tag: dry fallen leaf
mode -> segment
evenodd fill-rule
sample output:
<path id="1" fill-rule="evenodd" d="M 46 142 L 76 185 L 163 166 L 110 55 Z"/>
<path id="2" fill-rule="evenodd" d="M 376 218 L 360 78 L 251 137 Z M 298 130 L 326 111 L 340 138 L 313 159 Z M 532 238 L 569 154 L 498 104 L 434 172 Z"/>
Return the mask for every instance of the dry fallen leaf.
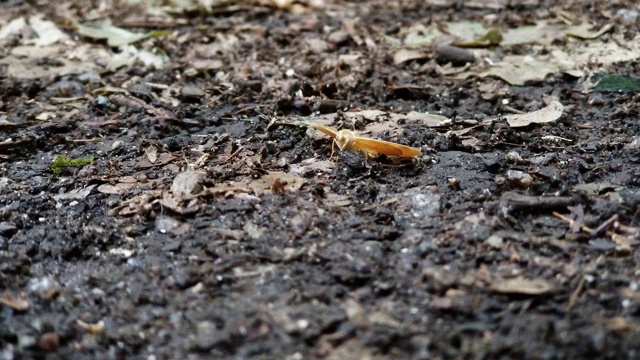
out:
<path id="1" fill-rule="evenodd" d="M 145 153 L 150 163 L 153 164 L 157 161 L 158 155 L 158 149 L 156 146 L 152 145 L 151 145 L 145 149 Z"/>
<path id="2" fill-rule="evenodd" d="M 593 26 L 588 23 L 584 23 L 579 25 L 568 28 L 564 33 L 568 36 L 575 37 L 584 40 L 590 40 L 595 39 L 599 37 L 613 28 L 613 23 L 607 24 L 598 30 L 592 30 Z"/>
<path id="3" fill-rule="evenodd" d="M 430 45 L 436 41 L 441 39 L 446 35 L 440 31 L 437 27 L 426 27 L 421 24 L 415 24 L 404 31 L 405 35 L 403 42 L 403 45 L 408 48 L 413 49 L 424 48 Z"/>
<path id="4" fill-rule="evenodd" d="M 85 330 L 90 334 L 94 335 L 99 333 L 103 331 L 105 326 L 103 319 L 98 322 L 94 324 L 83 322 L 84 321 L 77 319 L 76 323 L 81 329 Z"/>
<path id="5" fill-rule="evenodd" d="M 324 160 L 321 161 L 316 158 L 309 158 L 311 159 L 306 159 L 301 162 L 297 164 L 292 164 L 290 167 L 290 173 L 296 175 L 301 176 L 308 172 L 318 172 L 331 173 L 336 166 L 336 161 Z"/>
<path id="6" fill-rule="evenodd" d="M 171 34 L 167 31 L 158 30 L 145 33 L 134 33 L 124 29 L 114 26 L 110 19 L 106 19 L 94 26 L 86 26 L 74 21 L 73 22 L 79 35 L 98 40 L 106 39 L 109 46 L 114 47 L 130 44 L 152 37 L 156 37 Z"/>
<path id="7" fill-rule="evenodd" d="M 408 61 L 420 59 L 424 59 L 428 58 L 428 54 L 425 52 L 420 50 L 400 49 L 394 55 L 393 61 L 394 65 L 398 65 Z"/>
<path id="8" fill-rule="evenodd" d="M 387 326 L 393 328 L 399 328 L 402 324 L 396 320 L 390 315 L 384 312 L 380 311 L 376 311 L 368 315 L 368 319 L 370 323 L 375 324 Z"/>
<path id="9" fill-rule="evenodd" d="M 0 299 L 0 304 L 4 305 L 13 309 L 17 311 L 26 311 L 29 307 L 29 303 L 27 299 L 25 294 L 21 294 L 20 296 L 14 296 L 10 294 L 6 293 Z"/>
<path id="10" fill-rule="evenodd" d="M 69 40 L 69 36 L 58 28 L 52 21 L 44 20 L 42 19 L 43 15 L 42 14 L 34 16 L 29 19 L 30 24 L 32 29 L 37 33 L 38 37 L 34 42 L 37 47 L 50 45 L 60 41 Z"/>
<path id="11" fill-rule="evenodd" d="M 160 166 L 165 165 L 171 162 L 176 159 L 176 157 L 169 153 L 161 153 L 157 158 L 156 162 L 155 163 L 151 163 L 147 157 L 148 156 L 138 157 L 139 161 L 137 165 L 140 168 L 150 168 L 156 166 Z"/>
<path id="12" fill-rule="evenodd" d="M 625 331 L 629 331 L 637 329 L 637 325 L 633 322 L 627 321 L 623 316 L 617 316 L 606 320 L 607 327 L 609 330 L 622 332 Z"/>
<path id="13" fill-rule="evenodd" d="M 550 25 L 544 22 L 540 22 L 535 25 L 518 27 L 518 28 L 509 29 L 503 33 L 503 40 L 500 45 L 504 46 L 523 44 L 534 44 L 549 45 L 557 38 L 562 36 L 561 28 L 556 25 Z"/>
<path id="14" fill-rule="evenodd" d="M 82 200 L 86 198 L 97 185 L 93 184 L 86 187 L 72 190 L 66 193 L 56 195 L 52 196 L 54 200 L 58 201 L 65 200 Z"/>
<path id="15" fill-rule="evenodd" d="M 246 185 L 251 188 L 256 196 L 272 193 L 272 187 L 275 181 L 277 180 L 283 184 L 286 191 L 296 192 L 303 186 L 306 181 L 305 179 L 299 176 L 285 172 L 271 171 L 259 178 L 248 181 Z"/>
<path id="16" fill-rule="evenodd" d="M 337 208 L 344 207 L 348 206 L 352 204 L 351 197 L 346 195 L 342 195 L 331 193 L 329 193 L 325 195 L 324 205 L 331 208 Z"/>
<path id="17" fill-rule="evenodd" d="M 488 70 L 477 74 L 481 77 L 498 77 L 512 85 L 522 86 L 529 81 L 543 81 L 547 75 L 562 71 L 566 68 L 552 60 L 554 59 L 540 60 L 536 59 L 531 56 L 510 55 L 504 57 L 501 62 L 495 64 Z"/>
<path id="18" fill-rule="evenodd" d="M 18 34 L 27 26 L 26 20 L 23 16 L 18 18 L 14 19 L 0 27 L 0 39 L 4 39 Z"/>
<path id="19" fill-rule="evenodd" d="M 539 110 L 530 113 L 506 115 L 499 118 L 506 120 L 511 127 L 524 127 L 533 124 L 542 124 L 556 121 L 562 116 L 564 108 L 560 102 L 556 101 L 552 101 L 548 106 Z"/>
<path id="20" fill-rule="evenodd" d="M 498 293 L 509 294 L 536 295 L 543 295 L 555 291 L 555 286 L 542 278 L 533 279 L 529 280 L 521 277 L 503 280 L 495 280 L 491 286 L 491 290 Z"/>
<path id="21" fill-rule="evenodd" d="M 160 69 L 171 60 L 166 54 L 138 48 L 132 45 L 130 45 L 121 47 L 121 52 L 114 54 L 105 67 L 110 71 L 114 71 L 122 67 L 127 67 L 127 68 L 142 64 L 147 67 L 153 66 L 156 69 Z"/>
<path id="22" fill-rule="evenodd" d="M 0 58 L 0 65 L 6 66 L 6 74 L 11 77 L 26 79 L 45 78 L 56 76 L 60 77 L 66 75 L 79 74 L 97 67 L 93 61 L 78 61 L 69 57 L 67 58 L 58 56 L 63 51 L 67 52 L 64 47 L 54 44 L 53 45 L 41 47 L 33 46 L 20 46 L 12 48 L 8 56 Z M 41 59 L 50 59 L 54 57 L 60 66 L 50 66 Z M 88 50 L 85 48 L 79 48 L 77 51 L 87 50 L 86 59 L 91 55 L 98 55 L 98 51 Z"/>
<path id="23" fill-rule="evenodd" d="M 223 228 L 211 228 L 211 231 L 216 234 L 219 235 L 224 238 L 230 238 L 240 242 L 244 236 L 244 232 L 241 230 L 235 230 Z"/>
<path id="24" fill-rule="evenodd" d="M 124 193 L 135 186 L 135 184 L 131 183 L 118 183 L 114 185 L 108 184 L 103 184 L 98 186 L 97 189 L 100 192 L 104 194 L 119 195 Z"/>

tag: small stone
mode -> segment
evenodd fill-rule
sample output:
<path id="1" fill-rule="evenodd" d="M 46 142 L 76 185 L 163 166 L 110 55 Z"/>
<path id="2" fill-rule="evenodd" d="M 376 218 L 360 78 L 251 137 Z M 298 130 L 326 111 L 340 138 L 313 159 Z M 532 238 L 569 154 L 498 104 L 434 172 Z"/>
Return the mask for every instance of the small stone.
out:
<path id="1" fill-rule="evenodd" d="M 638 18 L 638 12 L 633 10 L 625 9 L 619 9 L 616 14 L 625 25 L 631 25 L 636 23 Z"/>
<path id="2" fill-rule="evenodd" d="M 488 244 L 488 245 L 496 249 L 500 249 L 503 245 L 503 238 L 499 236 L 494 234 L 495 235 L 492 235 L 484 241 Z"/>
<path id="3" fill-rule="evenodd" d="M 203 351 L 208 351 L 212 349 L 217 345 L 225 341 L 222 331 L 218 330 L 213 322 L 209 321 L 201 321 L 196 326 L 196 331 L 197 333 L 195 341 L 195 346 L 198 350 Z"/>
<path id="4" fill-rule="evenodd" d="M 111 151 L 116 150 L 120 148 L 124 145 L 123 141 L 120 140 L 115 140 L 111 146 Z"/>
<path id="5" fill-rule="evenodd" d="M 155 227 L 157 231 L 163 234 L 167 233 L 179 225 L 180 225 L 180 222 L 172 217 L 162 215 L 157 217 L 155 223 Z"/>
<path id="6" fill-rule="evenodd" d="M 174 179 L 171 188 L 172 193 L 177 199 L 181 199 L 194 193 L 200 192 L 202 189 L 202 182 L 205 176 L 204 172 L 200 171 L 185 171 L 178 174 Z"/>
<path id="7" fill-rule="evenodd" d="M 506 155 L 506 159 L 510 162 L 515 163 L 515 164 L 524 162 L 524 161 L 518 152 L 514 151 L 509 151 Z"/>
<path id="8" fill-rule="evenodd" d="M 201 89 L 195 86 L 186 86 L 181 89 L 181 95 L 187 97 L 195 98 L 199 98 L 204 97 L 206 93 Z"/>
<path id="9" fill-rule="evenodd" d="M 41 335 L 38 341 L 38 347 L 42 350 L 46 352 L 56 352 L 59 348 L 60 343 L 60 339 L 58 334 L 54 332 L 49 332 Z"/>
<path id="10" fill-rule="evenodd" d="M 35 293 L 39 296 L 44 299 L 51 299 L 58 295 L 61 291 L 61 287 L 57 281 L 50 277 L 45 277 L 41 278 L 32 278 L 29 282 L 28 288 L 30 292 Z"/>
<path id="11" fill-rule="evenodd" d="M 34 346 L 37 342 L 35 338 L 35 337 L 28 335 L 18 335 L 18 339 L 17 343 L 20 348 L 26 348 Z"/>
<path id="12" fill-rule="evenodd" d="M 512 187 L 516 187 L 522 189 L 528 189 L 531 185 L 534 179 L 530 175 L 521 171 L 515 170 L 508 170 L 506 178 L 507 184 Z"/>
<path id="13" fill-rule="evenodd" d="M 0 177 L 0 194 L 4 194 L 9 192 L 10 190 L 10 179 L 6 177 L 2 177 L 1 179 Z"/>
<path id="14" fill-rule="evenodd" d="M 336 44 L 340 44 L 345 42 L 349 40 L 351 38 L 350 37 L 349 33 L 343 30 L 337 30 L 330 34 L 327 39 L 329 43 Z"/>

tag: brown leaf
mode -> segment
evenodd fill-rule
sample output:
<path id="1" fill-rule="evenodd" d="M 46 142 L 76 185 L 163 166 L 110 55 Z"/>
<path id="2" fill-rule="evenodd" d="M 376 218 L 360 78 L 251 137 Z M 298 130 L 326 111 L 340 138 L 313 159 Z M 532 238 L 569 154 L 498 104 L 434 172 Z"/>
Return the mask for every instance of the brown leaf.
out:
<path id="1" fill-rule="evenodd" d="M 303 186 L 306 181 L 304 178 L 293 174 L 277 171 L 273 171 L 257 179 L 250 180 L 246 185 L 253 190 L 255 195 L 259 196 L 266 193 L 271 193 L 273 184 L 277 180 L 282 183 L 287 191 L 296 192 Z"/>
<path id="2" fill-rule="evenodd" d="M 163 153 L 158 156 L 156 163 L 151 163 L 147 157 L 141 157 L 139 158 L 139 162 L 137 166 L 140 168 L 150 168 L 152 167 L 165 165 L 176 159 L 176 157 L 168 153 Z"/>
<path id="3" fill-rule="evenodd" d="M 607 323 L 607 327 L 609 330 L 622 332 L 625 331 L 630 331 L 637 328 L 637 325 L 633 323 L 628 322 L 625 318 L 621 316 L 617 316 L 607 320 L 606 323 Z"/>

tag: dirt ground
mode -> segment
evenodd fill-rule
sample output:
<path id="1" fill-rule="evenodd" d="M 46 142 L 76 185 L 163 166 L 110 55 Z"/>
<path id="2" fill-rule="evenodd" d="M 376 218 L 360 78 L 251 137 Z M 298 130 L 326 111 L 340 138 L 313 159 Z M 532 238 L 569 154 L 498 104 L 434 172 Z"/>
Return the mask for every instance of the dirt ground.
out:
<path id="1" fill-rule="evenodd" d="M 637 91 L 606 91 L 591 82 L 595 73 L 640 76 L 637 4 L 633 1 L 299 1 L 203 1 L 200 5 L 162 8 L 150 1 L 0 1 L 0 359 L 636 359 L 640 357 L 640 98 Z M 418 159 L 368 158 L 360 151 L 332 149 L 332 139 L 305 126 L 313 122 L 421 149 Z M 503 40 L 476 36 L 469 45 L 452 35 L 455 24 L 466 30 L 472 20 L 502 34 Z M 509 29 L 543 26 L 547 34 L 527 42 L 510 42 Z M 113 29 L 147 35 L 135 41 Z M 437 30 L 449 35 L 432 42 L 427 36 Z M 112 19 L 112 27 L 96 30 L 101 19 Z"/>

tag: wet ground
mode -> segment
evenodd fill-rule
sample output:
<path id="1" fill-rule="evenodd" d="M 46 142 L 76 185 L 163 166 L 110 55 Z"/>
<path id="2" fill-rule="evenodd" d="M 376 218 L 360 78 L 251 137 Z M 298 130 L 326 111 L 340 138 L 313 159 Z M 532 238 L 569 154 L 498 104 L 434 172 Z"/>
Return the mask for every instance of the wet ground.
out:
<path id="1" fill-rule="evenodd" d="M 611 23 L 613 30 L 592 41 L 615 44 L 617 34 L 633 39 L 639 24 L 622 19 L 619 10 L 634 10 L 634 2 L 576 2 L 570 6 L 551 1 L 493 2 L 302 2 L 279 7 L 270 2 L 229 2 L 209 10 L 191 10 L 169 16 L 141 16 L 140 6 L 106 2 L 31 3 L 13 1 L 0 3 L 2 22 L 39 13 L 75 40 L 109 52 L 119 51 L 99 40 L 82 38 L 63 14 L 71 13 L 81 22 L 110 17 L 116 26 L 138 31 L 166 29 L 170 34 L 143 40 L 169 60 L 158 69 L 135 62 L 112 70 L 88 53 L 71 55 L 73 47 L 26 65 L 26 71 L 42 71 L 44 75 L 18 77 L 6 62 L 0 77 L 0 359 L 468 359 L 634 359 L 640 357 L 640 249 L 640 127 L 638 94 L 585 90 L 586 76 L 577 77 L 558 71 L 518 87 L 491 76 L 447 77 L 442 56 L 465 57 L 428 48 L 423 55 L 396 62 L 394 41 L 416 22 L 432 28 L 445 21 L 479 20 L 502 30 L 556 18 L 551 14 L 581 14 L 598 27 Z M 309 120 L 422 149 L 422 155 L 414 162 L 388 158 L 367 159 L 360 151 L 332 151 L 331 139 L 305 128 Z M 562 116 L 555 121 L 513 127 L 500 116 L 534 113 L 554 101 L 562 103 Z M 542 53 L 587 40 L 564 39 L 541 45 L 489 46 L 490 55 Z M 594 60 L 581 70 L 640 76 L 638 59 L 603 65 Z M 1 40 L 0 55 L 6 60 L 31 34 L 24 31 Z M 94 158 L 79 166 L 51 167 L 60 154 L 72 159 Z M 68 71 L 64 61 L 75 57 L 94 70 Z M 406 116 L 413 111 L 441 116 L 436 122 Z"/>

